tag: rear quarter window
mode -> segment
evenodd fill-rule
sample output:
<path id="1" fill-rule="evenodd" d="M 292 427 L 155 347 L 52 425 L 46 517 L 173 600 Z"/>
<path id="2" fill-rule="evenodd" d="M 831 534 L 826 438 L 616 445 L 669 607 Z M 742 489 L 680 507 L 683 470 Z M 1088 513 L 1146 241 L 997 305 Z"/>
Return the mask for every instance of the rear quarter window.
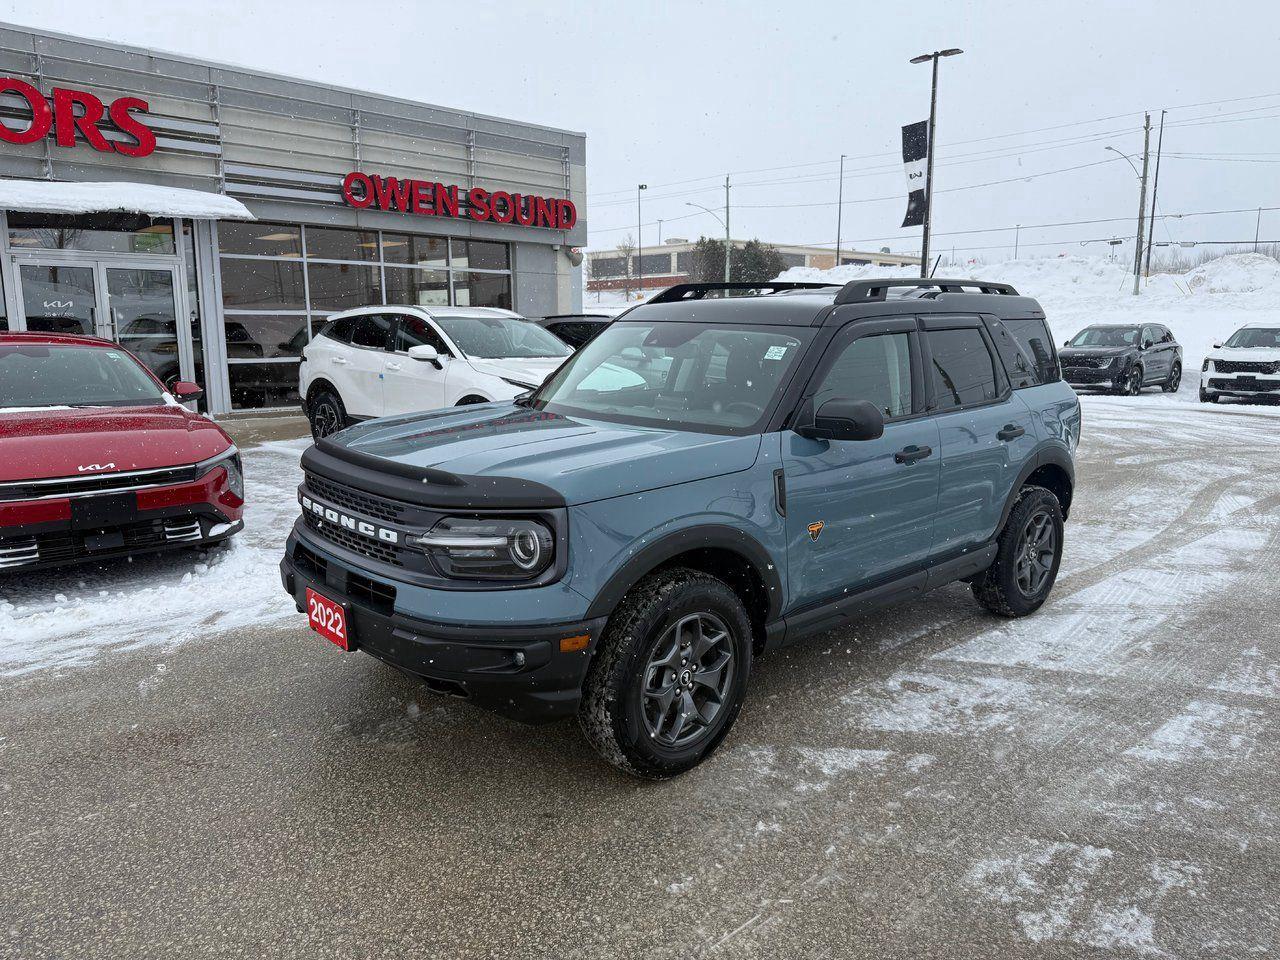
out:
<path id="1" fill-rule="evenodd" d="M 1059 381 L 1061 376 L 1058 358 L 1047 323 L 1039 318 L 988 320 L 988 326 L 1014 390 Z"/>

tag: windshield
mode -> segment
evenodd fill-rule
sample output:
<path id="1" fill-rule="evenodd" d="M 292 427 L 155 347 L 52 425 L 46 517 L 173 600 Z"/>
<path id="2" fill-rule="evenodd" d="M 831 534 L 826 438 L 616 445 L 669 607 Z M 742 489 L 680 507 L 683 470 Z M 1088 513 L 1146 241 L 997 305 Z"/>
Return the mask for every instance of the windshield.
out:
<path id="1" fill-rule="evenodd" d="M 760 429 L 774 398 L 812 336 L 812 329 L 785 330 L 775 327 L 740 327 L 682 322 L 623 322 L 611 325 L 579 351 L 532 397 L 531 406 L 553 412 L 638 424 L 708 432 L 746 434 Z"/>
<path id="2" fill-rule="evenodd" d="M 1237 331 L 1226 341 L 1225 346 L 1229 348 L 1261 348 L 1280 349 L 1280 327 L 1276 328 L 1243 328 Z"/>
<path id="3" fill-rule="evenodd" d="M 569 347 L 556 337 L 536 324 L 520 318 L 495 316 L 491 317 L 455 316 L 432 314 L 434 318 L 464 354 L 477 358 L 546 358 L 567 356 L 572 352 Z"/>
<path id="4" fill-rule="evenodd" d="M 125 352 L 111 348 L 55 344 L 24 343 L 20 344 L 0 344 L 0 409 L 54 406 L 123 406 L 159 404 L 164 402 L 162 390 L 141 366 Z"/>
<path id="5" fill-rule="evenodd" d="M 1079 332 L 1070 342 L 1070 346 L 1077 347 L 1081 346 L 1092 347 L 1100 346 L 1107 347 L 1114 347 L 1133 346 L 1138 342 L 1139 328 L 1135 327 L 1089 327 Z"/>

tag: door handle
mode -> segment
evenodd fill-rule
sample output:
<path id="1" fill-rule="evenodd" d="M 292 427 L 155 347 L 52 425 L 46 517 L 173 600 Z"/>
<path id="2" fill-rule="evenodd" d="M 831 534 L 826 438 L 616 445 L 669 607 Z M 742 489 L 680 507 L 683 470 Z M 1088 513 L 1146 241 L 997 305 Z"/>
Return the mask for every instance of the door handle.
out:
<path id="1" fill-rule="evenodd" d="M 1013 424 L 1007 424 L 997 433 L 997 437 L 1002 441 L 1011 441 L 1025 435 L 1025 429 L 1021 426 Z"/>
<path id="2" fill-rule="evenodd" d="M 923 445 L 910 445 L 899 451 L 894 456 L 895 462 L 901 464 L 909 464 L 932 455 L 932 447 Z"/>
<path id="3" fill-rule="evenodd" d="M 331 358 L 331 363 L 338 365 L 346 365 L 349 361 L 343 357 L 338 357 L 336 356 Z"/>
<path id="4" fill-rule="evenodd" d="M 387 370 L 392 371 L 399 371 L 402 369 L 402 365 L 399 363 L 389 362 L 386 367 Z"/>

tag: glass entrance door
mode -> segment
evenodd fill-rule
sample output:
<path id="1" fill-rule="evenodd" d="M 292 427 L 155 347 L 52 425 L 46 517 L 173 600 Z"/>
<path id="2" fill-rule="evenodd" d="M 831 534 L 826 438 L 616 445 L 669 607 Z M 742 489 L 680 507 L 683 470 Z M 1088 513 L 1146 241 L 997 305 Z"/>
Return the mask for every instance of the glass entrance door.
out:
<path id="1" fill-rule="evenodd" d="M 136 264 L 111 261 L 68 262 L 18 262 L 21 301 L 26 330 L 89 335 L 113 340 L 137 355 L 167 387 L 180 379 L 191 379 L 188 331 L 180 330 L 178 302 L 179 286 L 177 265 Z"/>
<path id="2" fill-rule="evenodd" d="M 94 265 L 72 265 L 28 262 L 19 264 L 18 270 L 21 292 L 21 302 L 26 323 L 25 329 L 33 331 L 101 336 L 96 269 Z"/>
<path id="3" fill-rule="evenodd" d="M 123 267 L 102 265 L 102 271 L 107 302 L 107 314 L 111 331 L 103 335 L 118 342 L 145 363 L 168 388 L 183 377 L 179 345 L 176 267 Z"/>

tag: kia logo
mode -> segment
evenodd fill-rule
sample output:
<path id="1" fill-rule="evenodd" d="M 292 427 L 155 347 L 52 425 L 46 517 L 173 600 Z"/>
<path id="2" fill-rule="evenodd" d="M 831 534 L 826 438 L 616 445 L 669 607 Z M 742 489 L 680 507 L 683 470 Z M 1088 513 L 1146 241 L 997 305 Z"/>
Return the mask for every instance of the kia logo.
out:
<path id="1" fill-rule="evenodd" d="M 105 464 L 94 464 L 82 465 L 77 468 L 79 472 L 100 471 L 115 469 L 116 465 L 113 461 Z"/>
<path id="2" fill-rule="evenodd" d="M 74 301 L 69 300 L 67 301 L 45 301 L 42 306 L 47 309 L 65 309 L 69 310 L 74 308 Z"/>

